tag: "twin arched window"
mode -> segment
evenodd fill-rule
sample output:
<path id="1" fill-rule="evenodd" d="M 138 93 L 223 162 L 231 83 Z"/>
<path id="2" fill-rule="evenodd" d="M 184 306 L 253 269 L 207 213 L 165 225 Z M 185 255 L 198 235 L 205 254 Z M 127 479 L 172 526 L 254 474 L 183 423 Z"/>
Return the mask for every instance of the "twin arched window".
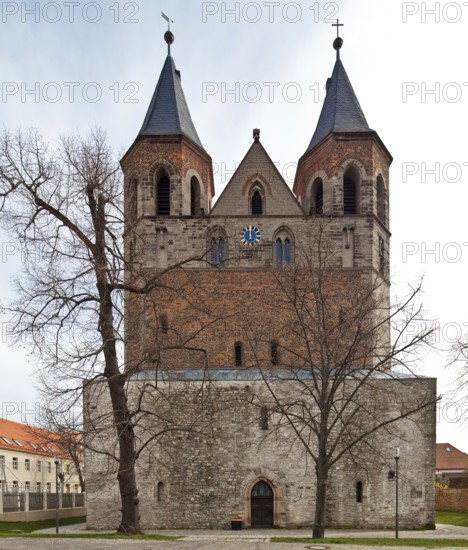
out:
<path id="1" fill-rule="evenodd" d="M 288 237 L 284 238 L 278 237 L 275 244 L 275 258 L 277 267 L 280 267 L 291 264 L 291 242 Z"/>
<path id="2" fill-rule="evenodd" d="M 207 242 L 208 260 L 213 267 L 223 267 L 226 265 L 227 255 L 227 239 L 224 230 L 220 227 L 211 230 L 207 237 Z"/>
<path id="3" fill-rule="evenodd" d="M 292 237 L 289 231 L 285 228 L 278 230 L 273 239 L 273 251 L 274 265 L 279 268 L 286 266 L 291 265 L 292 261 Z"/>
<path id="4" fill-rule="evenodd" d="M 218 267 L 222 267 L 225 261 L 226 247 L 226 243 L 224 237 L 212 237 L 211 242 L 210 259 L 211 265 Z"/>

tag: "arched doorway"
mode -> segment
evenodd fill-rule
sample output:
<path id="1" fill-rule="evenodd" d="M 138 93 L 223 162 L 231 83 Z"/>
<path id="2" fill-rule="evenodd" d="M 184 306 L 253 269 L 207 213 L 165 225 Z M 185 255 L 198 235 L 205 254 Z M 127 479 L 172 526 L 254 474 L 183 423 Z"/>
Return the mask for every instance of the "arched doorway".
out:
<path id="1" fill-rule="evenodd" d="M 274 499 L 272 487 L 264 480 L 261 480 L 256 483 L 252 489 L 250 497 L 251 509 L 251 528 L 266 528 L 273 527 L 273 519 Z"/>

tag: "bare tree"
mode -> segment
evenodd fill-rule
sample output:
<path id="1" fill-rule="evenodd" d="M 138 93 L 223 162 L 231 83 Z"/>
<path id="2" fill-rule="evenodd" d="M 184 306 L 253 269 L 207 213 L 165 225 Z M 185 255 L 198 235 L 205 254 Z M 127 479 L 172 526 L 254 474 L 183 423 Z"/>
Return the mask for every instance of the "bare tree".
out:
<path id="1" fill-rule="evenodd" d="M 131 534 L 140 532 L 136 462 L 145 448 L 163 432 L 178 429 L 192 429 L 193 423 L 177 426 L 166 418 L 160 418 L 160 430 L 157 426 L 150 432 L 143 428 L 151 411 L 147 408 L 148 395 L 154 403 L 153 383 L 143 384 L 140 396 L 128 396 L 128 382 L 140 365 L 134 361 L 131 366 L 124 364 L 122 327 L 124 295 L 149 296 L 158 285 L 163 286 L 164 270 L 154 270 L 149 274 L 132 272 L 132 265 L 126 263 L 123 250 L 124 233 L 123 188 L 120 171 L 103 131 L 95 130 L 85 139 L 78 137 L 64 137 L 53 146 L 46 143 L 37 131 L 14 135 L 5 132 L 0 141 L 0 204 L 3 226 L 20 240 L 23 251 L 23 271 L 15 280 L 15 300 L 2 310 L 12 316 L 17 341 L 26 337 L 39 361 L 41 386 L 50 401 L 55 401 L 54 412 L 64 413 L 82 405 L 83 387 L 104 380 L 110 397 L 111 411 L 101 419 L 117 436 L 117 448 L 110 453 L 104 448 L 97 451 L 108 453 L 118 466 L 117 474 L 122 511 L 119 532 Z M 189 347 L 193 334 L 189 332 L 172 344 L 173 348 Z M 137 426 L 143 427 L 136 436 Z M 154 347 L 154 357 L 160 352 Z"/>
<path id="2" fill-rule="evenodd" d="M 318 539 L 324 537 L 328 481 L 331 468 L 344 456 L 363 465 L 370 452 L 377 453 L 375 440 L 379 433 L 396 429 L 399 420 L 415 417 L 417 412 L 434 405 L 436 397 L 429 391 L 409 404 L 402 402 L 401 391 L 409 382 L 408 375 L 414 376 L 413 369 L 424 348 L 430 345 L 433 327 L 424 317 L 423 306 L 416 304 L 421 294 L 421 285 L 417 285 L 398 303 L 390 305 L 388 283 L 383 273 L 370 269 L 344 270 L 336 267 L 338 255 L 329 230 L 332 224 L 318 217 L 316 223 L 307 236 L 296 241 L 296 255 L 294 265 L 274 270 L 275 286 L 254 310 L 261 310 L 264 322 L 252 313 L 245 321 L 246 340 L 250 336 L 251 352 L 266 384 L 270 414 L 277 419 L 276 430 L 292 430 L 295 441 L 302 445 L 315 466 L 316 484 L 316 497 L 313 538 Z M 285 379 L 289 380 L 289 391 L 284 391 Z M 258 407 L 262 405 L 263 396 L 258 399 Z"/>
<path id="3" fill-rule="evenodd" d="M 46 446 L 52 444 L 61 451 L 64 455 L 69 457 L 73 463 L 75 471 L 78 476 L 81 492 L 85 493 L 85 482 L 83 468 L 83 462 L 84 458 L 83 453 L 84 448 L 83 441 L 84 434 L 83 433 L 82 416 L 81 411 L 77 414 L 66 406 L 67 414 L 64 414 L 62 407 L 54 405 L 53 407 L 43 405 L 40 410 L 40 426 L 28 426 L 34 440 Z"/>

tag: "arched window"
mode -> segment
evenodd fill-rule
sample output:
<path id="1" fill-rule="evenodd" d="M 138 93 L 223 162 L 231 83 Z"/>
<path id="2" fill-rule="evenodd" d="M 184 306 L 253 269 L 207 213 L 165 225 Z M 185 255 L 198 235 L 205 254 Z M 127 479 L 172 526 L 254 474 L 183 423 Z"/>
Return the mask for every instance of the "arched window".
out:
<path id="1" fill-rule="evenodd" d="M 275 236 L 274 241 L 274 265 L 279 268 L 286 266 L 291 265 L 292 261 L 292 239 L 288 230 L 284 229 L 280 229 Z"/>
<path id="2" fill-rule="evenodd" d="M 256 190 L 253 194 L 251 198 L 251 214 L 254 215 L 262 215 L 263 213 L 263 200 L 262 196 L 258 190 Z"/>
<path id="3" fill-rule="evenodd" d="M 279 361 L 279 353 L 278 346 L 277 342 L 271 342 L 270 350 L 271 354 L 271 364 L 273 365 L 277 365 Z"/>
<path id="4" fill-rule="evenodd" d="M 157 215 L 170 215 L 170 181 L 167 176 L 163 176 L 158 180 L 157 187 Z"/>
<path id="5" fill-rule="evenodd" d="M 165 487 L 163 482 L 158 482 L 157 487 L 157 502 L 159 503 L 163 503 L 165 499 Z"/>
<path id="6" fill-rule="evenodd" d="M 217 237 L 212 237 L 211 241 L 210 260 L 212 266 L 219 267 L 223 267 L 225 260 L 225 255 L 226 243 L 224 237 L 219 236 Z"/>
<path id="7" fill-rule="evenodd" d="M 356 482 L 355 490 L 356 492 L 356 502 L 361 503 L 362 503 L 363 497 L 363 483 L 360 481 Z"/>
<path id="8" fill-rule="evenodd" d="M 323 215 L 323 182 L 321 178 L 317 178 L 312 185 L 311 190 L 310 212 L 308 213 L 311 215 Z"/>
<path id="9" fill-rule="evenodd" d="M 235 366 L 242 366 L 243 364 L 243 346 L 241 342 L 236 342 L 234 346 L 234 350 Z"/>
<path id="10" fill-rule="evenodd" d="M 358 171 L 354 166 L 350 166 L 346 171 L 343 178 L 343 211 L 345 215 L 354 214 L 358 214 L 359 204 L 359 195 L 360 175 Z"/>
<path id="11" fill-rule="evenodd" d="M 191 216 L 200 216 L 200 185 L 197 178 L 194 175 L 191 179 L 190 190 L 190 194 Z"/>
<path id="12" fill-rule="evenodd" d="M 380 174 L 377 178 L 377 216 L 385 226 L 386 224 L 386 210 L 385 189 L 385 185 L 383 179 Z"/>

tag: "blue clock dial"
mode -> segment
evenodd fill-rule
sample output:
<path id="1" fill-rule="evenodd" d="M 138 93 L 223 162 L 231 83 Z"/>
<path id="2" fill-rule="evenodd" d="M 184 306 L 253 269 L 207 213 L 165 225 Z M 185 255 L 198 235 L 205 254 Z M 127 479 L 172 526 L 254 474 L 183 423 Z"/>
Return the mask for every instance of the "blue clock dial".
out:
<path id="1" fill-rule="evenodd" d="M 251 246 L 255 245 L 259 242 L 260 238 L 260 231 L 257 226 L 250 225 L 245 227 L 244 227 L 240 234 L 242 243 L 247 246 Z"/>

